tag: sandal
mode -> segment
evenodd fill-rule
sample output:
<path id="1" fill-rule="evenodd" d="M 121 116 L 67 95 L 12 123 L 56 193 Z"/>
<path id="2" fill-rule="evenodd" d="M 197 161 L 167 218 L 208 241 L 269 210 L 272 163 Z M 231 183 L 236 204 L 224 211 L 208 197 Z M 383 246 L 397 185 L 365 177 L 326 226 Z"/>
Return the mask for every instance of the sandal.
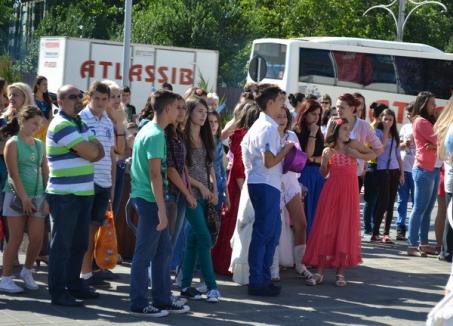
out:
<path id="1" fill-rule="evenodd" d="M 424 252 L 419 250 L 419 248 L 413 246 L 409 246 L 407 250 L 407 252 L 408 256 L 419 257 L 427 257 L 427 254 Z"/>
<path id="2" fill-rule="evenodd" d="M 336 281 L 335 283 L 337 287 L 344 287 L 348 284 L 347 283 L 345 279 L 344 275 L 340 274 L 337 274 L 336 277 Z"/>
<path id="3" fill-rule="evenodd" d="M 321 284 L 323 282 L 324 276 L 323 274 L 315 273 L 316 274 L 311 274 L 313 275 L 309 278 L 305 280 L 305 284 L 309 286 L 313 286 Z"/>
<path id="4" fill-rule="evenodd" d="M 426 254 L 427 255 L 437 255 L 439 254 L 433 246 L 429 245 L 420 245 L 418 249 L 421 252 Z"/>
<path id="5" fill-rule="evenodd" d="M 382 239 L 382 243 L 389 244 L 394 244 L 394 243 L 389 236 L 390 235 L 384 235 Z"/>

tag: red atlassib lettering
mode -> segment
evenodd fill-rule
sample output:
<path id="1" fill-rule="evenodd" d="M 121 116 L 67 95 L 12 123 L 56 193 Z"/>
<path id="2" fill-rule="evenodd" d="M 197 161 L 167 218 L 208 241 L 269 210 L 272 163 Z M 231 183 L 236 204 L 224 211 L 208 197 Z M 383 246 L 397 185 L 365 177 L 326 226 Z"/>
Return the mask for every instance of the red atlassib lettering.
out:
<path id="1" fill-rule="evenodd" d="M 193 85 L 193 73 L 192 69 L 184 68 L 180 68 L 180 75 L 179 84 L 182 85 Z"/>
<path id="2" fill-rule="evenodd" d="M 147 75 L 147 77 L 145 79 L 146 82 L 153 83 L 155 79 L 154 76 L 154 65 L 148 65 L 145 67 L 145 71 Z"/>
<path id="3" fill-rule="evenodd" d="M 141 81 L 142 79 L 142 65 L 138 64 L 134 65 L 132 65 L 129 71 L 129 79 L 130 81 L 134 81 L 134 76 L 136 77 L 136 81 Z"/>
<path id="4" fill-rule="evenodd" d="M 163 83 L 168 81 L 168 78 L 166 72 L 168 69 L 168 67 L 163 66 L 158 68 L 158 72 L 160 76 L 160 78 L 158 80 L 159 83 Z"/>
<path id="5" fill-rule="evenodd" d="M 93 78 L 94 76 L 95 66 L 95 62 L 92 60 L 87 60 L 81 64 L 80 70 L 80 74 L 81 78 L 88 78 L 86 77 Z"/>
<path id="6" fill-rule="evenodd" d="M 404 112 L 407 105 L 407 103 L 406 102 L 394 101 L 393 104 L 393 106 L 397 108 L 396 111 L 396 117 L 397 123 L 403 123 L 404 117 Z"/>

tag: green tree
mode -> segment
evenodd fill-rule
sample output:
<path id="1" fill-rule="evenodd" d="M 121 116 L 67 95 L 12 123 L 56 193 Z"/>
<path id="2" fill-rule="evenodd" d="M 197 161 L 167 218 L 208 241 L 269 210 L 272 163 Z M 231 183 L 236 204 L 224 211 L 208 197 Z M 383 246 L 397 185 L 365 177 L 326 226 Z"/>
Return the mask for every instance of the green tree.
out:
<path id="1" fill-rule="evenodd" d="M 0 0 L 0 53 L 6 52 L 8 45 L 8 32 L 9 26 L 11 22 L 13 9 L 13 0 Z"/>

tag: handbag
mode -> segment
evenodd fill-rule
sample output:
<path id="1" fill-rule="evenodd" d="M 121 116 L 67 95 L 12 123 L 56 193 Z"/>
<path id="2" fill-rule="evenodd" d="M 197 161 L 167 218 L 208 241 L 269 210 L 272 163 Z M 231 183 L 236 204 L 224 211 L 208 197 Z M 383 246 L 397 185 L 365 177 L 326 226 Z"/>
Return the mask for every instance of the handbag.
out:
<path id="1" fill-rule="evenodd" d="M 219 234 L 220 226 L 220 220 L 218 212 L 216 206 L 209 202 L 207 202 L 205 212 L 205 217 L 208 229 L 211 235 L 212 241 L 212 246 L 214 246 L 217 240 Z M 207 175 L 208 187 L 211 192 L 212 190 L 212 185 L 210 181 L 210 167 L 207 163 L 206 165 L 207 171 Z"/>
<path id="2" fill-rule="evenodd" d="M 36 184 L 35 188 L 34 195 L 31 199 L 32 203 L 36 209 L 34 212 L 40 212 L 44 203 L 44 196 L 37 196 L 38 187 L 40 171 L 40 158 L 41 156 L 40 149 L 36 140 L 35 141 L 35 148 L 37 152 L 37 158 L 36 162 L 37 168 L 37 173 Z M 22 201 L 15 190 L 12 184 L 10 184 L 10 188 L 13 194 L 11 201 L 9 205 L 12 210 L 19 212 L 24 212 Z"/>
<path id="3" fill-rule="evenodd" d="M 94 256 L 96 264 L 102 269 L 112 269 L 117 265 L 118 257 L 117 239 L 112 209 L 110 207 L 105 214 L 106 219 L 105 223 L 101 226 L 96 234 L 95 239 L 95 243 Z"/>

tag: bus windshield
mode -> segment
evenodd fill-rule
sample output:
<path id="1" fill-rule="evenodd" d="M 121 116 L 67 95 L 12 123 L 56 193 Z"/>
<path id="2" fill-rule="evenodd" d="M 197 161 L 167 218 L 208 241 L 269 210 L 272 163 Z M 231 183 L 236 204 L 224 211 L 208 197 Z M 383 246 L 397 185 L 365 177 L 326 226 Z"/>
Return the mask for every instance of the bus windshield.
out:
<path id="1" fill-rule="evenodd" d="M 274 43 L 257 43 L 254 47 L 253 52 L 255 56 L 259 55 L 265 60 L 267 68 L 267 72 L 265 78 L 282 80 L 284 75 L 285 70 L 286 54 L 286 45 Z"/>

